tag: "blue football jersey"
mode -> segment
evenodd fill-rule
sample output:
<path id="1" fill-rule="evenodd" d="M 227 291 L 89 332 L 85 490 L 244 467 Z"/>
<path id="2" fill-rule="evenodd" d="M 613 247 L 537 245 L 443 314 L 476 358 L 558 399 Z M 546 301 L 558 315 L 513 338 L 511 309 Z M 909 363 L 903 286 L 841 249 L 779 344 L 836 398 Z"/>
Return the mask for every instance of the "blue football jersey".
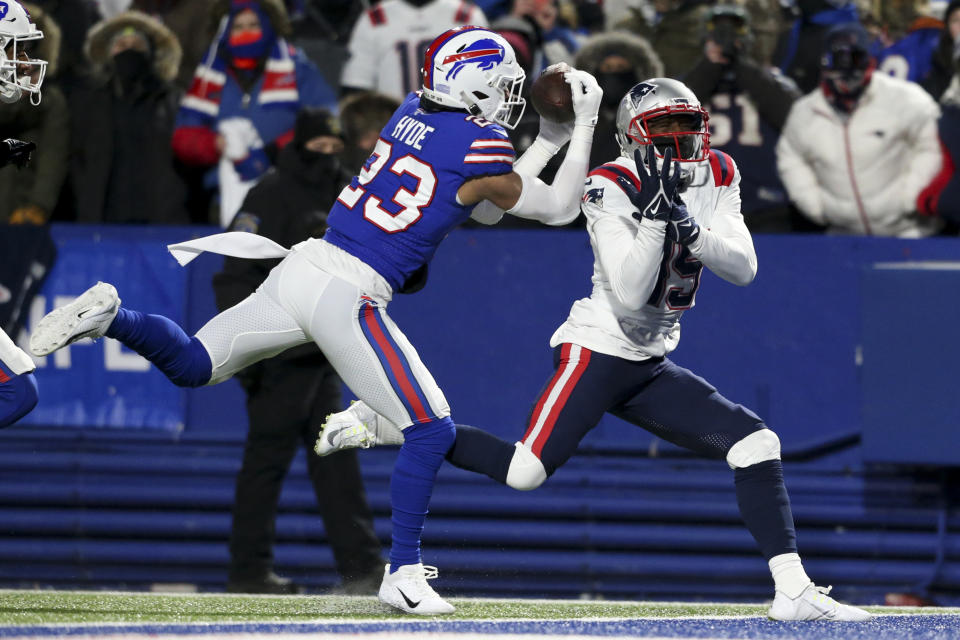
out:
<path id="1" fill-rule="evenodd" d="M 328 217 L 328 228 L 324 239 L 364 261 L 386 279 L 398 291 L 410 275 L 432 258 L 438 245 L 451 230 L 469 217 L 473 207 L 458 204 L 456 194 L 461 185 L 472 177 L 503 174 L 512 171 L 514 150 L 504 129 L 498 124 L 457 111 L 428 111 L 420 108 L 418 94 L 411 93 L 384 128 L 374 150 L 359 173 L 340 194 Z"/>

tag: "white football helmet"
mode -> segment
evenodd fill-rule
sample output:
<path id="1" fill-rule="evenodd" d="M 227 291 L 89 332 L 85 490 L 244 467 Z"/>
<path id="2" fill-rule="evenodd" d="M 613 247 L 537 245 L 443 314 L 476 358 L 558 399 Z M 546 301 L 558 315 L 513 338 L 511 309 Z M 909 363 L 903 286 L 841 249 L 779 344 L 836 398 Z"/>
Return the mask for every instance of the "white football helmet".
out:
<path id="1" fill-rule="evenodd" d="M 31 104 L 39 104 L 41 97 L 41 88 L 47 65 L 47 61 L 31 58 L 26 51 L 26 43 L 43 38 L 43 33 L 36 28 L 25 8 L 17 0 L 0 0 L 0 101 L 8 103 L 17 102 L 25 91 L 30 94 Z"/>
<path id="2" fill-rule="evenodd" d="M 511 45 L 499 34 L 484 28 L 473 26 L 465 26 L 447 31 L 435 39 L 424 53 L 422 94 L 431 101 L 446 107 L 463 109 L 472 114 L 498 123 L 512 130 L 521 119 L 526 101 L 520 96 L 526 73 L 519 64 Z"/>
<path id="3" fill-rule="evenodd" d="M 637 84 L 623 97 L 618 108 L 616 120 L 617 129 L 616 138 L 624 156 L 631 157 L 637 147 L 653 144 L 657 158 L 662 160 L 664 149 L 673 148 L 673 158 L 682 163 L 695 163 L 707 159 L 709 151 L 708 115 L 693 92 L 680 81 L 667 78 L 652 78 Z M 663 118 L 671 118 L 682 124 L 677 131 L 656 131 L 660 127 L 654 126 L 655 131 L 651 132 L 651 122 Z"/>

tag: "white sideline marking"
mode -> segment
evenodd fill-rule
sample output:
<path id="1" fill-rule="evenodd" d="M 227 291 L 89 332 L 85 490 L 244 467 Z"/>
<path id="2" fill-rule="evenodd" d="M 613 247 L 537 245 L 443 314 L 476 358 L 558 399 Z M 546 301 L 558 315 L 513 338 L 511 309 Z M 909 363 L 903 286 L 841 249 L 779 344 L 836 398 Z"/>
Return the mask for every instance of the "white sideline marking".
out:
<path id="1" fill-rule="evenodd" d="M 669 637 L 635 636 L 564 635 L 494 634 L 471 632 L 458 633 L 452 632 L 434 632 L 400 633 L 392 631 L 350 634 L 350 638 L 357 640 L 381 640 L 387 638 L 401 640 L 423 640 L 425 636 L 432 640 L 530 640 L 533 636 L 539 640 L 626 640 L 679 640 L 676 636 Z M 303 640 L 308 633 L 273 633 L 253 632 L 249 633 L 164 635 L 150 634 L 125 634 L 89 636 L 81 635 L 70 635 L 71 640 L 157 640 L 161 638 L 165 640 L 269 640 Z M 313 632 L 308 635 L 313 640 L 341 640 L 345 635 L 338 633 Z M 22 636 L 17 640 L 48 640 L 54 636 Z M 698 637 L 697 640 L 739 640 L 735 638 L 706 638 Z"/>

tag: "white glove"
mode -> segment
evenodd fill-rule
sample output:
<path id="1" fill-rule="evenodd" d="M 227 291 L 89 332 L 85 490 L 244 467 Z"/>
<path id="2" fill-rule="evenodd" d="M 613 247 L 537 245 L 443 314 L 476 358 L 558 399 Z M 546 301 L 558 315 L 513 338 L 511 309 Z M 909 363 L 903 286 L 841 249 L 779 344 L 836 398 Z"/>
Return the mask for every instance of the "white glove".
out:
<path id="1" fill-rule="evenodd" d="M 591 74 L 581 70 L 572 70 L 565 73 L 564 77 L 567 83 L 571 85 L 573 106 L 575 114 L 574 125 L 584 125 L 592 127 L 596 125 L 598 118 L 598 112 L 603 92 L 596 80 Z"/>
<path id="2" fill-rule="evenodd" d="M 223 136 L 225 143 L 223 155 L 231 161 L 240 160 L 249 155 L 249 150 L 263 147 L 262 140 L 252 122 L 246 118 L 235 117 L 220 121 L 217 126 L 219 133 Z"/>

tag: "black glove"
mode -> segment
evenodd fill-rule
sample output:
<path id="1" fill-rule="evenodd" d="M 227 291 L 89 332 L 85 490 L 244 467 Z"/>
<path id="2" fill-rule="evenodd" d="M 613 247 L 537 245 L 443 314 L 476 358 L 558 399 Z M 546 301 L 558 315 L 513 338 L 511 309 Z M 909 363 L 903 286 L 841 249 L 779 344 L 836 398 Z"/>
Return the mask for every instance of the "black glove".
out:
<path id="1" fill-rule="evenodd" d="M 688 245 L 694 242 L 698 237 L 700 232 L 700 228 L 696 221 L 688 211 L 685 205 L 678 197 L 677 202 L 672 209 L 667 223 L 666 232 L 666 238 L 674 242 L 684 245 Z"/>
<path id="2" fill-rule="evenodd" d="M 662 173 L 657 166 L 655 150 L 652 144 L 647 147 L 645 162 L 640 147 L 633 152 L 640 183 L 640 190 L 629 180 L 623 177 L 618 177 L 618 182 L 637 211 L 631 215 L 642 223 L 643 218 L 667 221 L 674 204 L 674 199 L 679 185 L 681 172 L 679 162 L 672 162 L 672 149 L 668 147 L 664 153 Z"/>
<path id="3" fill-rule="evenodd" d="M 28 164 L 31 158 L 31 154 L 37 147 L 35 143 L 31 142 L 26 142 L 11 138 L 0 141 L 0 167 L 4 167 L 11 163 L 22 169 Z"/>

